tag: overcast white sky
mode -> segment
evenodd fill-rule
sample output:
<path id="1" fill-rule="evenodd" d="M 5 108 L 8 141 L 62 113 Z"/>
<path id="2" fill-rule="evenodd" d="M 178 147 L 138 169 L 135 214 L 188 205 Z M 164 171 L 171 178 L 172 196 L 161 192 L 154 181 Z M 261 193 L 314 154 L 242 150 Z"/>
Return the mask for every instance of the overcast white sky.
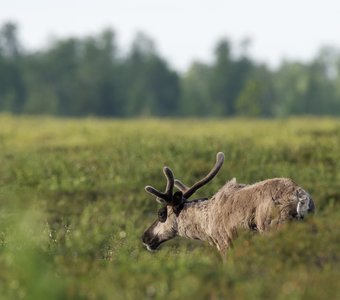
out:
<path id="1" fill-rule="evenodd" d="M 60 0 L 56 1 L 40 0 L 0 0 L 0 25 L 9 20 L 17 22 L 20 27 L 20 36 L 26 46 L 32 49 L 46 45 L 49 37 L 81 36 L 98 32 L 105 28 L 110 27 L 115 30 L 118 35 L 118 42 L 123 48 L 128 46 L 137 31 L 144 32 L 154 39 L 160 53 L 177 69 L 183 70 L 195 59 L 206 61 L 212 58 L 212 51 L 218 40 L 223 37 L 227 37 L 236 42 L 248 37 L 253 41 L 250 51 L 251 55 L 259 60 L 267 62 L 273 66 L 277 66 L 283 58 L 307 60 L 314 56 L 318 49 L 323 45 L 333 45 L 340 48 L 340 0 L 239 0 L 235 1 L 209 0 L 89 0 Z"/>

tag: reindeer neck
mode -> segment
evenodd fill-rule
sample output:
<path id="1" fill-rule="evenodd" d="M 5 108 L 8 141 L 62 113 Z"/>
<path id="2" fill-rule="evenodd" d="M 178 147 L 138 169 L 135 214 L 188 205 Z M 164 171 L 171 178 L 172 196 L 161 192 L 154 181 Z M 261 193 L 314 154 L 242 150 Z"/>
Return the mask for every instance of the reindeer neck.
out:
<path id="1" fill-rule="evenodd" d="M 204 199 L 202 200 L 198 200 L 185 203 L 184 207 L 178 217 L 178 235 L 184 237 L 192 239 L 197 239 L 199 240 L 211 242 L 207 230 L 209 227 L 209 208 L 210 204 L 211 204 L 209 200 Z"/>

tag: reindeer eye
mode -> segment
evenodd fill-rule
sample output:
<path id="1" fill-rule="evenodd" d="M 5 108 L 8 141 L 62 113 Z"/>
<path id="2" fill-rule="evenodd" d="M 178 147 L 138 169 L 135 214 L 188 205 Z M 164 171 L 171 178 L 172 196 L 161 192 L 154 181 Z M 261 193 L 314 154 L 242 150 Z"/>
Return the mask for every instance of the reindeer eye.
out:
<path id="1" fill-rule="evenodd" d="M 164 223 L 166 221 L 167 217 L 167 209 L 168 208 L 164 207 L 160 209 L 159 208 L 158 214 L 158 218 L 160 222 Z"/>

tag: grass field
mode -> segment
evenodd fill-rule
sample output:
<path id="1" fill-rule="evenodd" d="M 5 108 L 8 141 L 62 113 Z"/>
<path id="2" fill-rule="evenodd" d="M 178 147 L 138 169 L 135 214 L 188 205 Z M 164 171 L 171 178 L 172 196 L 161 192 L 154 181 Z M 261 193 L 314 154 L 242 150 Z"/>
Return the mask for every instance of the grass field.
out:
<path id="1" fill-rule="evenodd" d="M 240 119 L 223 121 L 177 120 L 109 120 L 87 119 L 79 120 L 42 118 L 14 117 L 2 115 L 0 119 L 0 299 L 319 299 L 340 299 L 340 120 L 311 118 L 267 121 L 244 120 Z M 290 177 L 312 194 L 317 208 L 316 214 L 303 222 L 294 222 L 277 231 L 264 235 L 242 233 L 224 264 L 215 249 L 202 243 L 179 239 L 166 243 L 157 253 L 149 253 L 143 248 L 140 238 L 142 233 L 155 218 L 158 206 L 155 200 L 143 191 L 146 183 L 162 189 L 165 183 L 161 170 L 164 165 L 170 166 L 177 177 L 190 185 L 211 169 L 218 151 L 225 152 L 226 161 L 219 175 L 198 194 L 203 196 L 211 195 L 230 178 L 235 177 L 241 182 L 250 183 L 273 177 Z"/>

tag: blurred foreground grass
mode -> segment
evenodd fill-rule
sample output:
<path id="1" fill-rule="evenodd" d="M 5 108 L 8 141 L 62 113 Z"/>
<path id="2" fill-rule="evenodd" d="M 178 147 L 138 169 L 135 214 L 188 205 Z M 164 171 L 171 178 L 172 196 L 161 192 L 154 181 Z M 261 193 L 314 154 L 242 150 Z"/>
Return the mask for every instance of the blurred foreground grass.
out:
<path id="1" fill-rule="evenodd" d="M 235 120 L 221 121 L 179 120 L 107 120 L 87 119 L 81 120 L 14 117 L 2 115 L 0 119 L 0 299 L 336 299 L 340 294 L 340 120 L 311 118 L 269 121 Z M 317 208 L 317 214 L 303 222 L 289 224 L 281 230 L 262 236 L 245 233 L 238 238 L 224 265 L 215 249 L 201 243 L 177 239 L 164 245 L 158 253 L 150 254 L 142 246 L 139 237 L 156 216 L 157 204 L 142 189 L 147 183 L 162 188 L 165 183 L 161 170 L 164 165 L 169 165 L 177 177 L 190 184 L 209 171 L 219 150 L 226 154 L 225 164 L 217 178 L 203 189 L 201 195 L 212 195 L 227 180 L 235 176 L 240 182 L 251 183 L 271 177 L 291 177 L 313 195 Z"/>

